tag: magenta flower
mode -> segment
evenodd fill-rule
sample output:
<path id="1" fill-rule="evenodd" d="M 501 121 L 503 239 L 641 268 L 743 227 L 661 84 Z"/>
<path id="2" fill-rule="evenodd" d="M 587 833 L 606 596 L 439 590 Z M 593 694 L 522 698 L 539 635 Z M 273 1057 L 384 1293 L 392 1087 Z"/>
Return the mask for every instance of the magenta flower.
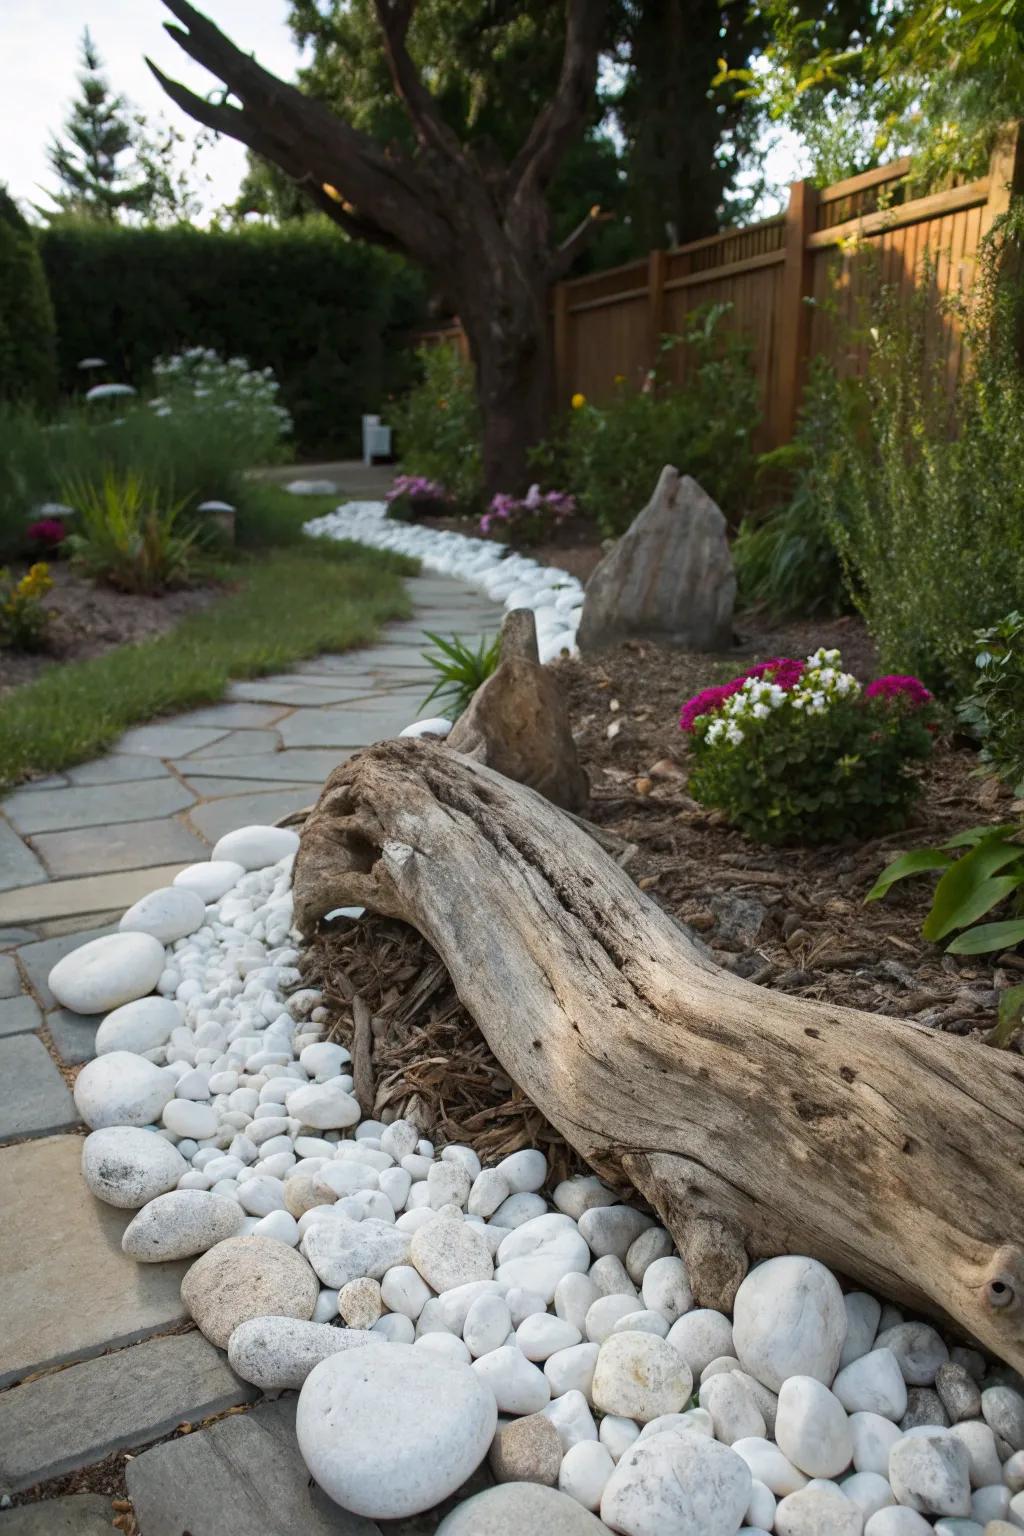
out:
<path id="1" fill-rule="evenodd" d="M 879 677 L 868 684 L 864 691 L 864 698 L 906 698 L 913 707 L 920 707 L 932 701 L 932 694 L 919 679 L 911 675 L 892 674 Z"/>
<path id="2" fill-rule="evenodd" d="M 67 531 L 62 521 L 57 518 L 45 518 L 36 521 L 27 527 L 27 537 L 33 542 L 52 548 L 61 544 L 67 536 Z"/>
<path id="3" fill-rule="evenodd" d="M 449 494 L 444 486 L 424 476 L 414 476 L 402 475 L 396 477 L 385 496 L 385 500 L 389 503 L 403 497 L 441 501 L 449 500 Z"/>
<path id="4" fill-rule="evenodd" d="M 786 692 L 795 686 L 803 672 L 804 663 L 790 658 L 772 658 L 749 669 L 726 684 L 706 688 L 687 701 L 683 706 L 680 717 L 680 729 L 692 734 L 697 719 L 720 708 L 727 700 L 740 690 L 747 679 L 766 677 Z"/>

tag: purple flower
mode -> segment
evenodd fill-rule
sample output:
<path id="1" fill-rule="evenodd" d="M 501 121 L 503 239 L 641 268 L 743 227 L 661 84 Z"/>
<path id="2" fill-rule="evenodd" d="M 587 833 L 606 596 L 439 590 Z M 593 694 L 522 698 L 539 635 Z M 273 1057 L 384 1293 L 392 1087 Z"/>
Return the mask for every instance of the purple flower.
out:
<path id="1" fill-rule="evenodd" d="M 403 475 L 396 477 L 385 496 L 385 500 L 389 503 L 404 497 L 411 499 L 428 499 L 438 501 L 446 501 L 450 499 L 448 492 L 444 486 L 424 476 L 414 476 Z"/>
<path id="2" fill-rule="evenodd" d="M 933 696 L 919 679 L 911 675 L 892 674 L 880 677 L 868 684 L 864 691 L 864 697 L 906 698 L 913 707 L 920 707 L 931 701 Z"/>
<path id="3" fill-rule="evenodd" d="M 57 518 L 43 518 L 29 525 L 27 529 L 27 537 L 32 541 L 48 547 L 56 547 L 64 541 L 67 535 L 67 531 L 62 521 Z"/>

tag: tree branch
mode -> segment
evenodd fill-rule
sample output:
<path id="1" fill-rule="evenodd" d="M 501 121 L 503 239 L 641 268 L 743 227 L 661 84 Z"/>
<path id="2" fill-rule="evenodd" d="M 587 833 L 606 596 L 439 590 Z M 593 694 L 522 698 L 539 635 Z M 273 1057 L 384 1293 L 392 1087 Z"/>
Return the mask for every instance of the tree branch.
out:
<path id="1" fill-rule="evenodd" d="M 567 274 L 576 258 L 589 243 L 600 225 L 614 219 L 615 215 L 610 211 L 605 211 L 595 205 L 588 212 L 584 219 L 556 249 L 552 256 L 549 268 L 549 282 L 558 281 Z"/>
<path id="2" fill-rule="evenodd" d="M 601 42 L 604 30 L 606 0 L 566 0 L 566 38 L 559 81 L 553 96 L 537 116 L 525 141 L 510 167 L 508 183 L 515 198 L 524 183 L 531 182 L 536 188 L 545 188 L 566 152 L 576 138 L 592 104 Z"/>
<path id="3" fill-rule="evenodd" d="M 375 0 L 375 10 L 384 41 L 385 52 L 394 89 L 404 105 L 417 138 L 424 149 L 436 151 L 463 170 L 467 165 L 462 147 L 454 133 L 443 121 L 435 100 L 424 84 L 407 48 L 406 42 L 408 30 L 415 7 L 415 0 Z"/>

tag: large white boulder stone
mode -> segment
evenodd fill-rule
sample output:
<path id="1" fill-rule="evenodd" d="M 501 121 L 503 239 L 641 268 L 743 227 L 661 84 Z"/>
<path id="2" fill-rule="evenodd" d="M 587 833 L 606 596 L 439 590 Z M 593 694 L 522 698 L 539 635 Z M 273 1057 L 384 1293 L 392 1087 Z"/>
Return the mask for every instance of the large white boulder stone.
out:
<path id="1" fill-rule="evenodd" d="M 339 1290 L 352 1281 L 365 1277 L 381 1280 L 392 1267 L 406 1265 L 410 1254 L 410 1237 L 392 1224 L 373 1217 L 356 1223 L 341 1217 L 312 1223 L 305 1232 L 301 1243 L 302 1252 L 323 1284 Z"/>
<path id="2" fill-rule="evenodd" d="M 168 886 L 147 894 L 129 908 L 120 920 L 119 928 L 122 933 L 141 933 L 150 935 L 166 945 L 194 933 L 205 922 L 205 904 L 199 895 L 182 887 Z"/>
<path id="3" fill-rule="evenodd" d="M 564 1276 L 572 1272 L 586 1273 L 592 1263 L 589 1247 L 571 1218 L 560 1213 L 549 1213 L 529 1220 L 509 1234 L 498 1248 L 496 1277 L 504 1288 L 516 1286 L 536 1292 L 548 1306 L 552 1302 L 557 1285 Z"/>
<path id="4" fill-rule="evenodd" d="M 140 1210 L 126 1228 L 122 1238 L 122 1251 L 141 1262 L 161 1262 L 194 1256 L 237 1234 L 244 1220 L 244 1214 L 237 1201 L 208 1191 L 184 1188 L 159 1195 Z"/>
<path id="5" fill-rule="evenodd" d="M 745 1370 L 775 1393 L 790 1376 L 810 1376 L 828 1386 L 835 1377 L 847 1329 L 847 1315 L 840 1286 L 829 1270 L 813 1259 L 797 1256 L 784 1256 L 764 1262 L 749 1273 L 740 1286 L 735 1299 L 732 1331 L 736 1354 Z"/>
<path id="6" fill-rule="evenodd" d="M 74 1012 L 87 1015 L 108 1012 L 148 994 L 154 989 L 165 966 L 164 946 L 149 933 L 118 933 L 97 938 L 72 951 L 57 962 L 48 975 L 49 986 L 58 1003 Z"/>
<path id="7" fill-rule="evenodd" d="M 250 1319 L 238 1325 L 231 1334 L 227 1346 L 229 1363 L 236 1374 L 265 1391 L 299 1390 L 314 1367 L 332 1355 L 373 1344 L 380 1348 L 384 1341 L 368 1331 L 337 1328 L 324 1323 L 281 1316 L 264 1316 Z"/>
<path id="8" fill-rule="evenodd" d="M 243 866 L 236 862 L 224 860 L 212 861 L 194 864 L 179 872 L 172 881 L 173 886 L 195 892 L 206 905 L 216 903 L 234 887 L 245 873 Z"/>
<path id="9" fill-rule="evenodd" d="M 159 1119 L 165 1106 L 174 1094 L 175 1080 L 169 1072 L 139 1055 L 124 1051 L 112 1051 L 87 1062 L 76 1079 L 73 1092 L 76 1106 L 84 1122 L 93 1130 L 109 1127 L 150 1125 Z"/>
<path id="10" fill-rule="evenodd" d="M 286 828 L 253 825 L 237 829 L 222 836 L 215 845 L 211 857 L 213 861 L 228 861 L 241 865 L 244 870 L 257 870 L 276 863 L 296 852 L 299 845 L 298 833 Z"/>
<path id="11" fill-rule="evenodd" d="M 644 1424 L 662 1415 L 680 1412 L 690 1397 L 693 1378 L 688 1366 L 667 1341 L 647 1332 L 621 1332 L 611 1334 L 601 1345 L 594 1373 L 592 1390 L 594 1403 L 601 1411 L 628 1418 Z"/>
<path id="12" fill-rule="evenodd" d="M 809 1376 L 793 1376 L 784 1382 L 779 1395 L 775 1434 L 779 1448 L 799 1470 L 813 1478 L 834 1478 L 849 1467 L 853 1454 L 853 1439 L 847 1414 L 837 1397 L 817 1379 Z"/>
<path id="13" fill-rule="evenodd" d="M 84 1139 L 82 1150 L 82 1172 L 84 1180 L 91 1193 L 108 1204 L 123 1209 L 137 1209 L 175 1187 L 188 1168 L 186 1160 L 166 1138 L 152 1131 L 135 1127 L 115 1125 L 94 1131 Z"/>
<path id="14" fill-rule="evenodd" d="M 311 1320 L 321 1287 L 308 1263 L 292 1248 L 271 1238 L 252 1236 L 231 1237 L 203 1254 L 184 1275 L 181 1288 L 182 1301 L 202 1332 L 213 1343 L 225 1349 L 235 1328 L 250 1318 L 274 1315 Z"/>
<path id="15" fill-rule="evenodd" d="M 109 1013 L 99 1026 L 95 1039 L 95 1055 L 102 1055 L 117 1050 L 142 1054 L 166 1045 L 174 1029 L 183 1025 L 184 1016 L 180 1005 L 171 999 L 155 996 L 148 996 L 123 1005 Z"/>
<path id="16" fill-rule="evenodd" d="M 703 1435 L 665 1433 L 638 1440 L 621 1457 L 604 1490 L 601 1505 L 601 1520 L 622 1536 L 718 1536 L 736 1536 L 750 1502 L 753 1481 L 747 1464 L 734 1451 Z"/>
<path id="17" fill-rule="evenodd" d="M 470 1367 L 403 1344 L 388 1344 L 336 1354 L 315 1367 L 302 1386 L 295 1420 L 300 1452 L 315 1481 L 343 1508 L 373 1519 L 402 1519 L 431 1508 L 459 1488 L 485 1457 L 497 1424 L 495 1397 Z"/>

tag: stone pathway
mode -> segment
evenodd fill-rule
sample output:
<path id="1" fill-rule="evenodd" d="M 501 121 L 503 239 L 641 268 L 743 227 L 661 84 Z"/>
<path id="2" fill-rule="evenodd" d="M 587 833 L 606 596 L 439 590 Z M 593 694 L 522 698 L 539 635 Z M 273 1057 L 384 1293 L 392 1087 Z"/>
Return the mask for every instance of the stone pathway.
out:
<path id="1" fill-rule="evenodd" d="M 496 630 L 501 609 L 459 581 L 423 575 L 408 581 L 415 616 L 387 628 L 372 648 L 314 659 L 285 674 L 233 685 L 225 702 L 127 732 L 108 757 L 16 791 L 0 804 L 0 1145 L 0 1465 L 0 1495 L 13 1495 L 118 1452 L 158 1442 L 178 1425 L 220 1416 L 204 1431 L 156 1445 L 129 1465 L 142 1536 L 279 1536 L 298 1528 L 317 1536 L 370 1536 L 378 1527 L 341 1511 L 311 1487 L 287 1421 L 295 1403 L 268 1404 L 240 1417 L 223 1415 L 257 1395 L 187 1323 L 178 1288 L 187 1264 L 140 1265 L 120 1253 L 120 1237 L 130 1215 L 88 1198 L 79 1179 L 82 1128 L 68 1088 L 73 1069 L 91 1057 L 97 1023 L 60 1010 L 47 986 L 48 971 L 63 954 L 113 927 L 126 907 L 197 859 L 226 831 L 249 822 L 270 822 L 312 803 L 331 768 L 362 746 L 396 733 L 417 716 L 434 675 L 422 659 L 424 629 L 473 637 Z M 45 1499 L 0 1512 L 0 1536 L 89 1536 L 112 1527 L 110 1502 L 87 1493 L 54 1499 L 60 1488 L 45 1488 Z"/>

